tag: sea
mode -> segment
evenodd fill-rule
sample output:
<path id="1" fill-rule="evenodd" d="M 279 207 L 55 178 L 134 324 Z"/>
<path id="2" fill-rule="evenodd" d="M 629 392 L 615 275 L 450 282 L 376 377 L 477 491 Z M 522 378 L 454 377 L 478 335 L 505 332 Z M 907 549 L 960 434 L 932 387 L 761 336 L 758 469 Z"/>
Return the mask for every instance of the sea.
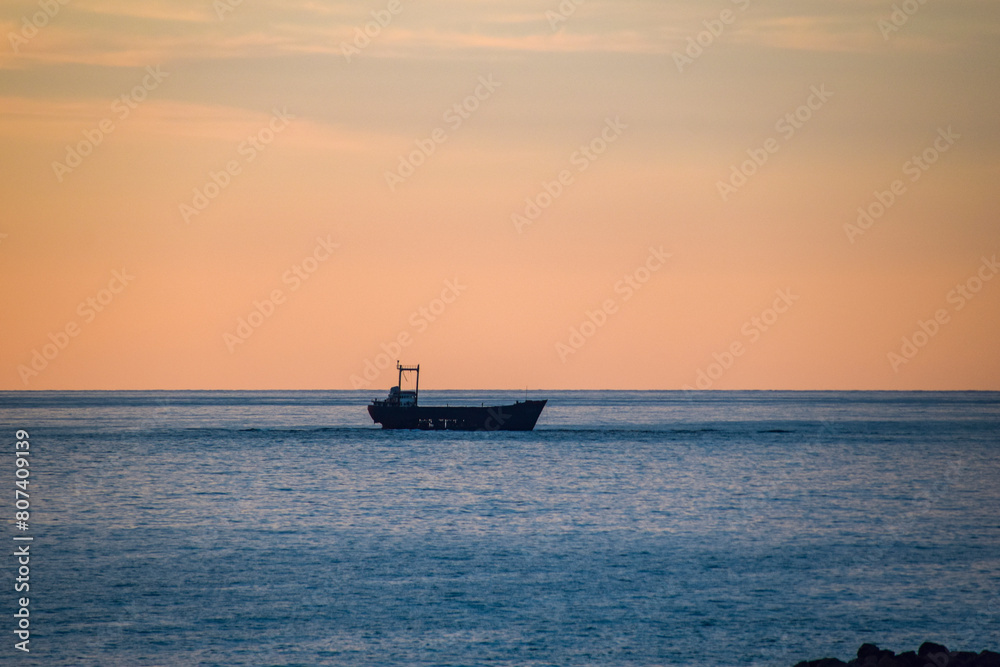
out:
<path id="1" fill-rule="evenodd" d="M 7 554 L 0 561 L 0 664 L 49 666 L 334 665 L 340 666 L 593 665 L 791 666 L 800 661 L 830 656 L 848 660 L 865 641 L 900 652 L 932 639 L 955 650 L 1000 650 L 1000 392 L 521 391 L 422 391 L 421 404 L 474 404 L 546 397 L 549 401 L 534 432 L 386 432 L 371 423 L 364 406 L 380 393 L 366 391 L 87 391 L 83 392 L 0 392 L 0 493 Z M 15 466 L 17 430 L 29 436 L 28 477 Z M 15 592 L 24 545 L 30 549 L 28 592 Z M 23 528 L 15 522 L 17 500 L 27 500 L 29 516 Z M 16 495 L 18 479 L 27 479 L 28 499 Z M 16 648 L 25 621 L 29 643 Z"/>

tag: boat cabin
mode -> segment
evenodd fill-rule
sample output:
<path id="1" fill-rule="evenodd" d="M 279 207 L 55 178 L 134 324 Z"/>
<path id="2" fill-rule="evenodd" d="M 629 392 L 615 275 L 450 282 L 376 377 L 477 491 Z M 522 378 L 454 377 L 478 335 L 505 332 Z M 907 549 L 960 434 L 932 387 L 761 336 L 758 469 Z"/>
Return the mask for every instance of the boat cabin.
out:
<path id="1" fill-rule="evenodd" d="M 389 393 L 386 399 L 382 400 L 374 400 L 373 403 L 396 407 L 417 407 L 419 386 L 419 365 L 413 366 L 403 366 L 397 360 L 397 367 L 399 374 L 398 384 L 390 389 Z M 415 372 L 416 376 L 413 390 L 402 390 L 404 374 L 408 372 Z"/>
<path id="2" fill-rule="evenodd" d="M 417 393 L 414 391 L 400 391 L 399 386 L 395 386 L 390 389 L 388 396 L 385 400 L 385 404 L 403 407 L 416 407 L 417 403 Z"/>

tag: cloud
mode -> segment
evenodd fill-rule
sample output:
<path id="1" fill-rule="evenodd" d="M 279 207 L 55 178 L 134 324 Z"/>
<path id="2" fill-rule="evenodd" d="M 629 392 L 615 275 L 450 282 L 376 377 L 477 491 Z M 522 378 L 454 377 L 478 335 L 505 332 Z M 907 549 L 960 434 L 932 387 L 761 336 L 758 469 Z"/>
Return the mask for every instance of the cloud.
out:
<path id="1" fill-rule="evenodd" d="M 51 98 L 41 99 L 7 96 L 0 98 L 0 138 L 66 142 L 78 140 L 83 129 L 91 129 L 104 119 L 110 119 L 116 127 L 125 127 L 129 136 L 146 139 L 159 137 L 235 143 L 266 126 L 271 117 L 271 110 L 252 110 L 233 106 L 150 99 L 142 103 L 124 121 L 113 111 L 111 99 Z M 393 138 L 377 132 L 297 116 L 293 113 L 293 128 L 283 140 L 307 151 L 330 151 L 368 154 L 376 147 L 390 149 L 395 146 Z"/>
<path id="2" fill-rule="evenodd" d="M 687 38 L 701 31 L 725 9 L 735 12 L 736 20 L 719 39 L 741 49 L 765 48 L 795 51 L 871 53 L 887 46 L 876 24 L 891 13 L 893 4 L 877 0 L 765 4 L 750 0 L 748 5 L 721 3 L 710 6 L 694 2 L 627 0 L 618 3 L 596 0 L 580 3 L 527 1 L 466 3 L 449 0 L 399 0 L 401 9 L 384 27 L 377 26 L 365 58 L 488 58 L 547 53 L 569 53 L 667 55 L 684 47 Z M 255 0 L 217 0 L 193 6 L 162 0 L 138 3 L 121 0 L 73 0 L 16 55 L 10 48 L 0 52 L 0 70 L 60 63 L 126 67 L 181 60 L 247 59 L 308 53 L 341 56 L 342 47 L 374 20 L 372 12 L 388 13 L 378 5 L 361 8 L 346 2 Z M 926 51 L 952 49 L 979 39 L 993 40 L 1000 30 L 980 0 L 958 0 L 957 5 L 922 5 L 916 17 L 895 40 L 893 48 Z M 22 18 L 10 6 L 0 13 L 0 24 L 6 33 L 16 32 Z M 219 2 L 232 9 L 220 18 L 215 8 Z M 550 21 L 556 15 L 566 20 Z"/>
<path id="3" fill-rule="evenodd" d="M 75 11 L 99 15 L 107 17 L 139 19 L 169 23 L 205 23 L 215 18 L 210 4 L 185 5 L 167 0 L 145 0 L 141 2 L 122 0 L 72 0 L 72 7 Z"/>
<path id="4" fill-rule="evenodd" d="M 883 42 L 873 22 L 858 21 L 856 17 L 787 15 L 749 20 L 735 31 L 734 40 L 744 44 L 770 48 L 803 51 L 840 52 L 871 52 Z"/>

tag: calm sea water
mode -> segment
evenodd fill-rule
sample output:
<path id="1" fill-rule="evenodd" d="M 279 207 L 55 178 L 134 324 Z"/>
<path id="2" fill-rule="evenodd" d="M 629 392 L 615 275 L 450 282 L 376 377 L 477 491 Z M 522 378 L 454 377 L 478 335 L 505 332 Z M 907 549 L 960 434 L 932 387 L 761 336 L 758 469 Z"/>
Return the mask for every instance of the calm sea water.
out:
<path id="1" fill-rule="evenodd" d="M 14 652 L 15 558 L 0 560 L 0 663 L 32 665 L 781 665 L 831 655 L 847 658 L 866 640 L 901 652 L 933 639 L 958 650 L 1000 649 L 1000 393 L 546 392 L 549 403 L 533 433 L 385 432 L 371 425 L 364 408 L 372 392 L 0 392 L 5 447 L 0 455 L 8 553 L 13 551 L 14 430 L 28 429 L 31 443 L 31 654 Z M 503 392 L 426 392 L 422 401 L 460 404 L 522 397 Z"/>

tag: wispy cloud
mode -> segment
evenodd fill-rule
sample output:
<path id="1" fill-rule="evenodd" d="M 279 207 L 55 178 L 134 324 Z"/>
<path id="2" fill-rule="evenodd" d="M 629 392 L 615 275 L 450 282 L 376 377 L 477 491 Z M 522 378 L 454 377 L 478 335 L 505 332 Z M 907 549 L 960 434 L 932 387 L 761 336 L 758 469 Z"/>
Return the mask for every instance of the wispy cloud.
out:
<path id="1" fill-rule="evenodd" d="M 146 0 L 142 2 L 131 2 L 120 0 L 73 0 L 72 9 L 78 12 L 96 14 L 108 17 L 129 18 L 172 23 L 207 23 L 216 17 L 209 2 L 196 5 L 184 5 L 166 0 Z"/>
<path id="2" fill-rule="evenodd" d="M 882 41 L 875 27 L 874 20 L 868 22 L 858 21 L 856 17 L 791 15 L 756 18 L 750 17 L 745 24 L 734 31 L 734 41 L 748 45 L 791 50 L 837 52 L 868 52 L 879 46 Z"/>
<path id="3" fill-rule="evenodd" d="M 155 0 L 140 3 L 121 0 L 74 0 L 17 55 L 10 48 L 0 52 L 0 69 L 26 68 L 38 64 L 70 63 L 118 67 L 140 66 L 154 62 L 268 57 L 302 53 L 340 55 L 342 44 L 351 42 L 357 30 L 373 20 L 370 9 L 343 2 L 257 0 L 241 2 L 221 20 L 210 2 L 194 5 Z M 365 52 L 367 58 L 499 57 L 514 54 L 558 53 L 667 54 L 683 46 L 686 38 L 704 29 L 704 21 L 717 17 L 720 11 L 737 7 L 726 3 L 710 6 L 695 2 L 627 0 L 617 3 L 587 0 L 554 28 L 546 14 L 559 11 L 560 3 L 538 0 L 503 3 L 490 1 L 473 4 L 448 0 L 425 0 L 419 3 L 403 1 L 399 12 Z M 725 40 L 739 48 L 763 48 L 802 51 L 866 53 L 885 46 L 876 22 L 890 14 L 893 4 L 877 0 L 850 0 L 838 3 L 788 2 L 767 5 L 751 3 L 725 35 Z M 896 48 L 929 51 L 949 49 L 981 39 L 994 40 L 999 30 L 980 0 L 958 0 L 964 14 L 945 6 L 928 6 L 918 19 L 935 22 L 933 33 L 914 20 Z M 20 3 L 0 9 L 0 28 L 6 33 L 18 30 L 19 22 L 34 6 Z"/>
<path id="4" fill-rule="evenodd" d="M 143 103 L 139 111 L 129 116 L 127 122 L 120 122 L 106 99 L 52 98 L 42 99 L 9 96 L 0 98 L 0 138 L 42 137 L 59 141 L 79 140 L 81 130 L 96 125 L 100 120 L 108 118 L 129 128 L 131 136 L 147 138 L 158 136 L 182 139 L 194 139 L 230 143 L 238 141 L 266 125 L 270 117 L 270 110 L 251 110 L 235 106 L 184 102 L 169 100 L 152 100 Z M 394 138 L 355 127 L 350 128 L 295 116 L 294 129 L 283 139 L 304 149 L 364 153 L 376 147 L 392 148 Z"/>

